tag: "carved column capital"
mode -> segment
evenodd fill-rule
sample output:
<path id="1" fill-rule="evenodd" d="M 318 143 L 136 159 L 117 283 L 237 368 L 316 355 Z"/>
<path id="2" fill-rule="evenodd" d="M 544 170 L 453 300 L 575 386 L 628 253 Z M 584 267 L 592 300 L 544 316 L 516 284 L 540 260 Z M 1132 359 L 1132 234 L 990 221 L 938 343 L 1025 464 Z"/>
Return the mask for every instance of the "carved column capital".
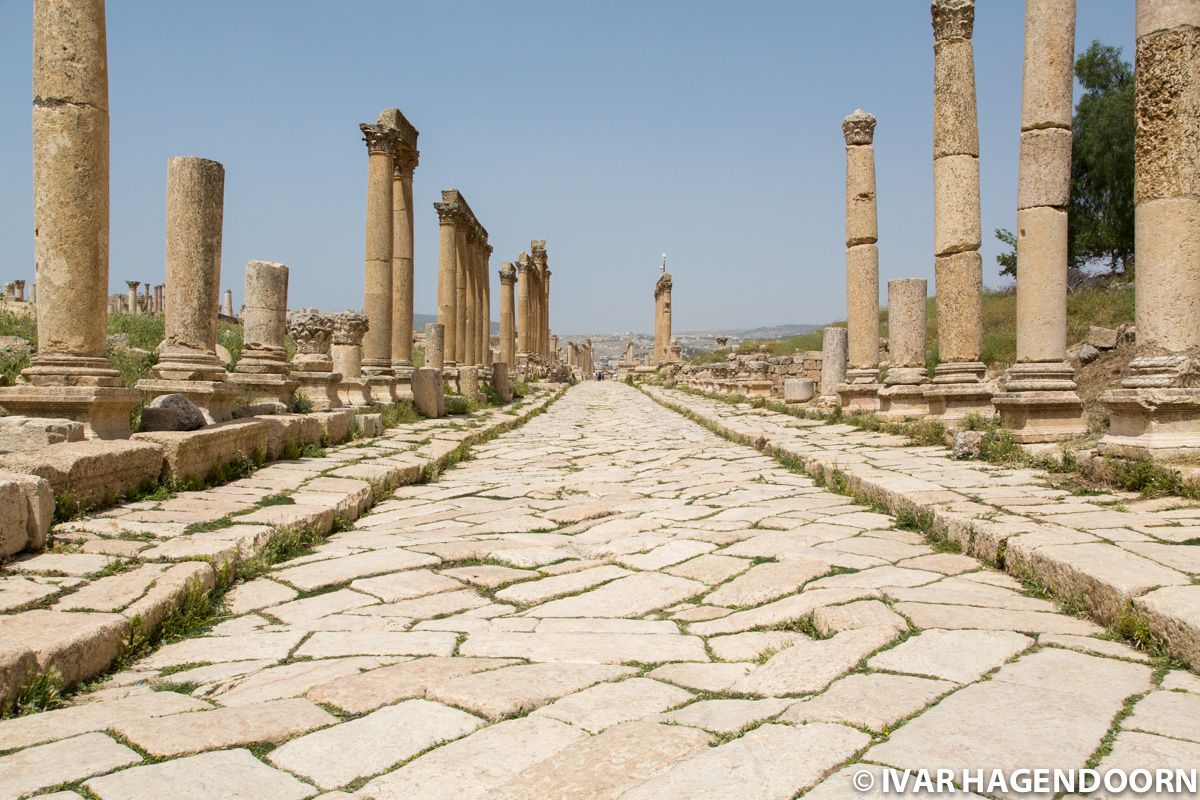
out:
<path id="1" fill-rule="evenodd" d="M 369 327 L 369 319 L 363 314 L 351 311 L 345 311 L 333 317 L 333 323 L 332 338 L 333 344 L 342 345 L 361 345 L 364 337 Z"/>
<path id="2" fill-rule="evenodd" d="M 419 162 L 419 151 L 413 148 L 398 146 L 393 154 L 393 168 L 395 177 L 401 177 L 411 179 L 415 170 Z"/>
<path id="3" fill-rule="evenodd" d="M 359 126 L 370 154 L 382 154 L 391 155 L 395 148 L 395 135 L 393 130 L 379 124 L 361 123 Z"/>
<path id="4" fill-rule="evenodd" d="M 972 38 L 975 7 L 975 0 L 933 0 L 931 7 L 932 20 L 935 42 L 939 42 L 952 39 L 968 39 Z"/>
<path id="5" fill-rule="evenodd" d="M 461 207 L 457 203 L 435 202 L 433 205 L 438 215 L 440 224 L 443 225 L 455 225 L 462 215 Z"/>
<path id="6" fill-rule="evenodd" d="M 295 342 L 297 353 L 305 355 L 328 355 L 335 322 L 331 316 L 322 314 L 311 308 L 303 308 L 292 314 L 288 324 L 288 331 Z"/>
<path id="7" fill-rule="evenodd" d="M 499 270 L 499 277 L 502 285 L 514 285 L 517 281 L 517 270 L 511 262 L 503 262 Z"/>
<path id="8" fill-rule="evenodd" d="M 857 145 L 871 145 L 873 141 L 873 135 L 877 122 L 874 116 L 857 108 L 852 114 L 844 118 L 842 125 L 846 146 Z"/>

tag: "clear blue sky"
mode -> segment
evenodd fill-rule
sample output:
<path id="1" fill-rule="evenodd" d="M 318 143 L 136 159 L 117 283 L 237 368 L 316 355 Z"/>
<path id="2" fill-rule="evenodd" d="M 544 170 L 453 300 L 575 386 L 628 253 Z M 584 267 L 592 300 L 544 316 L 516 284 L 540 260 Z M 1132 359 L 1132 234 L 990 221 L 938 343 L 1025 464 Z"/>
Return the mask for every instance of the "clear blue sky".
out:
<path id="1" fill-rule="evenodd" d="M 843 205 L 844 165 L 841 119 L 858 106 L 875 114 L 882 279 L 932 276 L 932 36 L 926 0 L 792 0 L 788 2 L 525 2 L 373 2 L 342 0 L 109 0 L 108 17 L 112 130 L 112 230 L 110 284 L 115 292 L 128 279 L 163 281 L 165 165 L 171 155 L 200 155 L 223 162 L 227 171 L 222 283 L 241 301 L 244 264 L 251 259 L 282 261 L 292 267 L 291 306 L 361 307 L 367 155 L 356 125 L 398 106 L 420 130 L 421 163 L 416 173 L 416 311 L 431 314 L 436 306 L 437 220 L 431 204 L 442 188 L 459 187 L 491 234 L 494 272 L 535 238 L 548 240 L 552 281 L 552 326 L 558 332 L 651 331 L 658 256 L 666 251 L 674 278 L 675 330 L 829 321 L 844 317 Z M 980 111 L 985 281 L 997 285 L 992 228 L 1014 226 L 1024 2 L 979 0 L 974 37 Z M 31 0 L 0 0 L 0 279 L 32 278 Z M 1097 38 L 1133 56 L 1133 0 L 1079 0 L 1077 49 Z"/>

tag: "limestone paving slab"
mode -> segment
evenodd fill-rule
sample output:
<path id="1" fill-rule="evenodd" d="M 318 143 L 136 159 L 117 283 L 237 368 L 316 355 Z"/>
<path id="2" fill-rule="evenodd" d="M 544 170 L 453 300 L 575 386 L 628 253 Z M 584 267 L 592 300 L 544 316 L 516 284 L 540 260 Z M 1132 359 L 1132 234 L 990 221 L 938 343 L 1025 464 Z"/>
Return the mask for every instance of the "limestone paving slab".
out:
<path id="1" fill-rule="evenodd" d="M 92 732 L 71 738 L 31 747 L 0 757 L 0 798 L 12 800 L 45 788 L 86 778 L 124 766 L 138 763 L 143 759 L 136 752 L 102 733 Z"/>
<path id="2" fill-rule="evenodd" d="M 284 772 L 272 768 L 255 758 L 247 749 L 216 751 L 128 769 L 88 781 L 84 786 L 103 800 L 150 800 L 169 797 L 175 800 L 208 800 L 215 797 L 254 800 L 258 798 L 277 798 L 281 800 L 302 800 L 317 794 L 313 787 Z"/>
<path id="3" fill-rule="evenodd" d="M 694 697 L 691 693 L 675 686 L 644 678 L 631 678 L 621 681 L 599 684 L 559 699 L 535 711 L 534 715 L 543 715 L 572 724 L 591 733 L 597 733 L 616 724 L 645 718 L 687 702 Z"/>

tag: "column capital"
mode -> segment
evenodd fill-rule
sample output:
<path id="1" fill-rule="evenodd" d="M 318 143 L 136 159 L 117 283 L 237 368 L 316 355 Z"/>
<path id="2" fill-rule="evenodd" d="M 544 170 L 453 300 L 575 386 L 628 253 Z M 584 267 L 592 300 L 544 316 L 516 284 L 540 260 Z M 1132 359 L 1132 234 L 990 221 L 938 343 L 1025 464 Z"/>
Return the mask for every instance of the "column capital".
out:
<path id="1" fill-rule="evenodd" d="M 393 130 L 382 125 L 362 122 L 359 126 L 370 154 L 381 154 L 392 155 L 395 148 L 395 134 Z"/>
<path id="2" fill-rule="evenodd" d="M 972 38 L 975 7 L 975 0 L 933 0 L 931 7 L 932 20 L 935 42 L 939 42 L 954 39 L 968 39 Z"/>
<path id="3" fill-rule="evenodd" d="M 335 323 L 331 316 L 322 314 L 312 308 L 302 308 L 292 314 L 287 326 L 288 332 L 295 342 L 297 353 L 306 355 L 317 354 L 328 354 Z"/>
<path id="4" fill-rule="evenodd" d="M 846 146 L 859 145 L 871 145 L 873 141 L 873 135 L 877 122 L 874 116 L 857 108 L 852 114 L 844 118 L 842 125 Z"/>
<path id="5" fill-rule="evenodd" d="M 487 243 L 486 237 L 485 237 L 482 249 L 484 253 L 485 257 L 490 258 L 494 251 L 494 247 Z"/>
<path id="6" fill-rule="evenodd" d="M 502 285 L 514 285 L 517 281 L 517 270 L 511 262 L 503 262 L 499 270 L 499 277 Z"/>
<path id="7" fill-rule="evenodd" d="M 414 172 L 419 162 L 419 151 L 413 148 L 397 146 L 393 154 L 393 163 L 394 177 L 412 178 Z"/>
<path id="8" fill-rule="evenodd" d="M 130 290 L 136 291 L 141 284 L 141 281 L 131 280 L 127 280 L 126 283 Z"/>
<path id="9" fill-rule="evenodd" d="M 462 210 L 460 205 L 456 203 L 435 202 L 433 205 L 438 215 L 440 224 L 443 225 L 456 225 L 462 214 Z"/>
<path id="10" fill-rule="evenodd" d="M 361 345 L 364 337 L 369 327 L 369 319 L 363 314 L 351 311 L 346 311 L 333 316 L 333 325 L 332 338 L 333 344 L 342 345 Z"/>

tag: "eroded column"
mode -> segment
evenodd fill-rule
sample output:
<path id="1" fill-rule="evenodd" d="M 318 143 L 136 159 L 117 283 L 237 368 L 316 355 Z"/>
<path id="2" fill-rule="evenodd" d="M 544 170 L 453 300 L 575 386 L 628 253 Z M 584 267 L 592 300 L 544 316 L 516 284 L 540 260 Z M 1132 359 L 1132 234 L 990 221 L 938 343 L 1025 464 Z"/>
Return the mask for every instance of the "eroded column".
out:
<path id="1" fill-rule="evenodd" d="M 469 284 L 467 265 L 470 255 L 470 234 L 469 220 L 464 219 L 462 223 L 456 226 L 455 301 L 454 335 L 452 340 L 447 346 L 448 359 L 462 367 L 473 363 L 468 357 L 467 327 Z"/>
<path id="2" fill-rule="evenodd" d="M 879 263 L 877 240 L 877 204 L 873 136 L 876 125 L 875 117 L 859 109 L 844 119 L 842 124 L 846 153 L 846 208 L 845 212 L 848 357 L 847 381 L 837 389 L 842 407 L 854 411 L 874 411 L 878 409 L 879 373 Z"/>
<path id="3" fill-rule="evenodd" d="M 124 438 L 130 436 L 129 415 L 141 395 L 123 386 L 120 374 L 105 357 L 109 269 L 109 129 L 106 33 L 104 0 L 36 0 L 33 13 L 33 161 L 35 260 L 42 297 L 37 310 L 38 350 L 16 386 L 0 388 L 0 405 L 10 414 L 73 419 L 84 423 L 86 436 L 94 438 Z"/>
<path id="4" fill-rule="evenodd" d="M 924 417 L 928 412 L 928 405 L 924 395 L 929 380 L 926 365 L 927 283 L 925 279 L 897 279 L 888 282 L 888 329 L 889 361 L 887 373 L 878 394 L 880 403 L 879 414 L 882 418 L 895 420 Z"/>
<path id="5" fill-rule="evenodd" d="M 418 152 L 414 148 L 399 150 L 394 159 L 393 186 L 393 247 L 391 348 L 393 369 L 398 379 L 406 379 L 412 368 L 414 238 L 413 175 L 418 162 Z"/>
<path id="6" fill-rule="evenodd" d="M 841 402 L 837 392 L 837 387 L 845 382 L 848 354 L 848 332 L 844 327 L 831 327 L 823 328 L 822 351 L 822 365 L 820 385 L 820 399 L 823 403 L 836 405 Z"/>
<path id="7" fill-rule="evenodd" d="M 1200 221 L 1200 4 L 1196 0 L 1138 0 L 1135 75 L 1135 247 L 1136 251 L 1135 306 L 1138 351 L 1120 388 L 1108 391 L 1100 399 L 1110 413 L 1110 432 L 1099 443 L 1100 451 L 1112 455 L 1161 458 L 1190 457 L 1200 450 L 1200 390 L 1195 377 L 1200 370 Z"/>
<path id="8" fill-rule="evenodd" d="M 1026 6 L 1018 194 L 1016 362 L 1002 377 L 1002 391 L 992 401 L 1016 441 L 1026 443 L 1058 441 L 1086 433 L 1082 403 L 1076 391 L 1073 369 L 1066 360 L 1068 249 L 1068 211 L 1071 175 L 1074 43 L 1076 0 L 1027 0 Z"/>
<path id="9" fill-rule="evenodd" d="M 297 384 L 290 378 L 286 346 L 287 324 L 288 269 L 284 264 L 261 261 L 250 261 L 246 266 L 243 314 L 243 348 L 234 372 L 229 375 L 229 380 L 238 385 L 246 403 L 279 403 L 290 407 Z"/>
<path id="10" fill-rule="evenodd" d="M 216 353 L 217 324 L 221 260 L 223 214 L 224 168 L 220 163 L 203 158 L 175 157 L 168 161 L 165 277 L 172 290 L 166 301 L 163 344 L 158 362 L 151 368 L 149 377 L 139 382 L 137 387 L 149 396 L 177 393 L 185 394 L 201 409 L 209 423 L 229 420 L 237 393 Z"/>
<path id="11" fill-rule="evenodd" d="M 500 328 L 499 339 L 500 361 L 515 369 L 516 359 L 516 350 L 514 318 L 514 298 L 517 275 L 513 265 L 509 262 L 504 262 L 499 270 L 500 286 Z"/>
<path id="12" fill-rule="evenodd" d="M 932 386 L 926 391 L 931 415 L 952 426 L 971 414 L 994 415 L 989 388 L 981 383 L 986 368 L 980 361 L 982 346 L 982 263 L 979 251 L 981 239 L 977 114 L 972 42 L 975 0 L 934 0 L 931 7 L 934 36 L 934 237 L 939 362 Z"/>
<path id="13" fill-rule="evenodd" d="M 226 317 L 234 317 L 233 308 L 233 304 L 232 291 L 227 289 L 224 293 L 223 304 L 223 312 Z"/>
<path id="14" fill-rule="evenodd" d="M 336 389 L 341 402 L 345 406 L 361 407 L 373 405 L 371 385 L 362 375 L 362 343 L 369 326 L 369 320 L 365 315 L 351 311 L 345 311 L 333 317 L 332 340 L 331 348 L 332 370 L 342 377 Z"/>

